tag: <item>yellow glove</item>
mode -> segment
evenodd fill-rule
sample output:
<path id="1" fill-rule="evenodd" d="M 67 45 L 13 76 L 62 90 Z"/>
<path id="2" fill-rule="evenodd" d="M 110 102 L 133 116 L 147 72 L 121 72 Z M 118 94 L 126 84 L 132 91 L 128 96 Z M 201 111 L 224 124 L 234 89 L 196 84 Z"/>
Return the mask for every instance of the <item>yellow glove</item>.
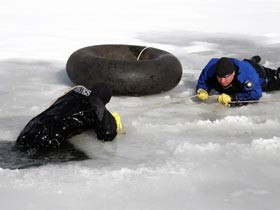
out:
<path id="1" fill-rule="evenodd" d="M 200 100 L 204 100 L 208 99 L 209 96 L 207 91 L 203 89 L 198 89 L 197 91 L 197 95 Z"/>
<path id="2" fill-rule="evenodd" d="M 123 128 L 121 121 L 120 115 L 116 112 L 113 112 L 112 114 L 115 119 L 117 127 L 117 131 L 121 131 Z"/>
<path id="3" fill-rule="evenodd" d="M 229 95 L 222 93 L 224 94 L 219 95 L 217 99 L 218 102 L 224 105 L 228 106 L 231 101 L 231 97 Z"/>

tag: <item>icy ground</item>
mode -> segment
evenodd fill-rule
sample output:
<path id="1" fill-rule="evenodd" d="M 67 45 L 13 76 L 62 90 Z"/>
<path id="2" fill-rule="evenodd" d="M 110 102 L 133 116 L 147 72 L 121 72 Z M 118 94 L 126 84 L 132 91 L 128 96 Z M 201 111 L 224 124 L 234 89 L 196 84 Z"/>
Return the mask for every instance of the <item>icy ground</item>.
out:
<path id="1" fill-rule="evenodd" d="M 262 64 L 272 68 L 280 67 L 280 29 L 273 27 L 275 18 L 279 20 L 280 5 L 277 1 L 245 0 L 236 0 L 234 4 L 226 3 L 230 1 L 210 0 L 200 3 L 194 0 L 184 1 L 164 1 L 158 7 L 160 1 L 134 1 L 135 5 L 105 1 L 96 5 L 90 1 L 82 1 L 78 3 L 63 1 L 56 4 L 52 1 L 41 3 L 34 0 L 21 1 L 11 0 L 1 6 L 0 37 L 1 52 L 0 69 L 0 141 L 14 141 L 25 124 L 33 117 L 45 109 L 57 98 L 73 85 L 66 76 L 65 67 L 67 59 L 74 50 L 89 45 L 108 43 L 121 43 L 136 44 L 157 47 L 172 53 L 180 59 L 184 72 L 183 78 L 177 87 L 165 93 L 143 97 L 113 97 L 107 109 L 120 112 L 126 134 L 119 135 L 114 142 L 103 143 L 97 140 L 91 131 L 70 139 L 75 145 L 86 153 L 93 159 L 84 161 L 45 165 L 41 167 L 19 170 L 0 169 L 0 208 L 6 210 L 92 209 L 149 210 L 203 210 L 207 209 L 220 210 L 275 210 L 279 208 L 280 184 L 280 102 L 266 102 L 242 107 L 230 108 L 217 104 L 214 97 L 206 103 L 200 103 L 190 97 L 194 94 L 195 83 L 201 69 L 211 57 L 230 56 L 242 59 L 257 54 L 262 55 Z M 280 92 L 264 94 L 263 100 L 280 100 Z M 156 15 L 163 15 L 163 19 L 157 23 L 153 14 L 156 10 Z M 210 20 L 216 23 L 203 30 Z M 111 5 L 108 10 L 99 10 L 106 8 L 106 4 Z M 230 10 L 229 5 L 235 9 L 235 13 Z M 170 13 L 170 19 L 164 15 Z M 225 18 L 218 18 L 222 13 Z M 229 22 L 234 23 L 230 28 Z"/>

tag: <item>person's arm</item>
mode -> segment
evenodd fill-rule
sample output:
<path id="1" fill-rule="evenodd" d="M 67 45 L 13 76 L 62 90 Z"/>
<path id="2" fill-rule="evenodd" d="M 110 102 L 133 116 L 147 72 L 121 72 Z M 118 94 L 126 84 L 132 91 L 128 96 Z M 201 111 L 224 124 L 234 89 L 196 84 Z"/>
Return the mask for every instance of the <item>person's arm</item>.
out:
<path id="1" fill-rule="evenodd" d="M 213 87 L 208 81 L 215 76 L 215 64 L 216 64 L 218 59 L 211 59 L 208 63 L 203 69 L 198 79 L 196 87 L 196 91 L 198 91 L 200 89 L 205 90 L 208 94 Z"/>
<path id="2" fill-rule="evenodd" d="M 258 100 L 262 97 L 262 93 L 261 89 L 255 88 L 253 90 L 247 91 L 240 93 L 237 94 L 236 97 L 235 101 L 243 101 L 254 100 Z"/>
<path id="3" fill-rule="evenodd" d="M 98 121 L 97 124 L 95 128 L 95 131 L 99 140 L 107 141 L 111 141 L 116 137 L 117 133 L 117 127 L 115 119 L 109 111 L 105 108 L 104 114 L 102 119 L 99 123 Z"/>

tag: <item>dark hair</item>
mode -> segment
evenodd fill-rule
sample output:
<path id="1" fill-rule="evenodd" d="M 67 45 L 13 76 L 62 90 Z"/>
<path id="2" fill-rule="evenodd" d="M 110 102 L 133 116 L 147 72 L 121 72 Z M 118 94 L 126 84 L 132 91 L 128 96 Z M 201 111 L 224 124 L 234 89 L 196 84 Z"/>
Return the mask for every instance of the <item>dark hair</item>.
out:
<path id="1" fill-rule="evenodd" d="M 216 75 L 219 77 L 226 77 L 228 75 L 232 74 L 235 70 L 235 69 L 234 65 L 230 59 L 231 58 L 223 57 L 219 59 L 216 65 Z"/>

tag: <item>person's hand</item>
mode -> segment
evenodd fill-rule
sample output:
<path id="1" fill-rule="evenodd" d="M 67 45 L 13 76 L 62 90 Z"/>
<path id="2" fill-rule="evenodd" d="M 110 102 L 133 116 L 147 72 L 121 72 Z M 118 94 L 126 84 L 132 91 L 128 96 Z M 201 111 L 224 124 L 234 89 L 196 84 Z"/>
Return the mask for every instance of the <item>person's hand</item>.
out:
<path id="1" fill-rule="evenodd" d="M 220 95 L 219 95 L 217 99 L 218 102 L 226 106 L 228 106 L 231 101 L 231 97 L 228 95 L 224 93 Z"/>
<path id="2" fill-rule="evenodd" d="M 117 131 L 120 132 L 118 131 L 122 131 L 123 127 L 121 121 L 120 115 L 116 112 L 113 112 L 112 114 L 115 119 L 117 127 Z"/>
<path id="3" fill-rule="evenodd" d="M 197 96 L 200 100 L 204 100 L 208 99 L 209 96 L 207 91 L 203 89 L 202 90 L 201 88 L 197 90 Z"/>

